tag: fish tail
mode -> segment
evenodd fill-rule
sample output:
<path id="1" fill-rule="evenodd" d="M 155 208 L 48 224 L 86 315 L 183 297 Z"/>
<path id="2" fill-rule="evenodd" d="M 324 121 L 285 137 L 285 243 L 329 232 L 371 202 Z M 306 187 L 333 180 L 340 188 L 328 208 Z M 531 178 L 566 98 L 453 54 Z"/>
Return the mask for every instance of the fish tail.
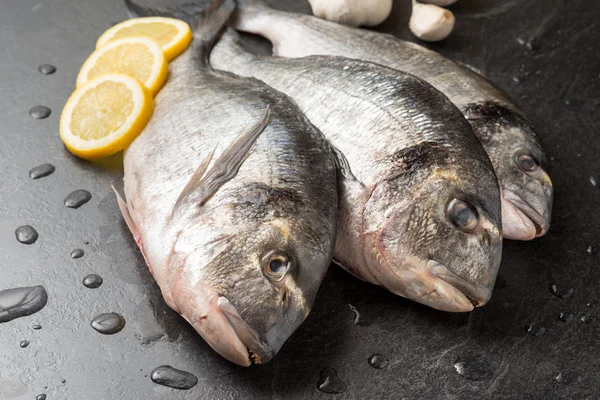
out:
<path id="1" fill-rule="evenodd" d="M 228 28 L 223 34 L 219 42 L 217 49 L 213 54 L 211 58 L 214 62 L 215 59 L 221 62 L 231 63 L 236 65 L 241 64 L 240 67 L 245 66 L 246 63 L 255 61 L 259 57 L 255 54 L 245 49 L 242 43 L 242 39 L 239 33 L 232 28 Z"/>
<path id="2" fill-rule="evenodd" d="M 269 23 L 270 17 L 271 14 L 279 12 L 270 7 L 264 0 L 238 0 L 238 11 L 233 23 L 234 28 L 242 31 L 262 35 Z"/>
<path id="3" fill-rule="evenodd" d="M 262 0 L 238 0 L 238 2 L 240 10 L 258 12 L 263 11 L 268 9 L 272 9 L 267 3 L 266 1 Z"/>
<path id="4" fill-rule="evenodd" d="M 194 40 L 192 44 L 196 49 L 201 61 L 208 65 L 208 61 L 210 52 L 216 43 L 223 28 L 235 10 L 236 6 L 235 0 L 212 0 L 198 1 L 171 8 L 159 9 L 155 9 L 143 6 L 135 3 L 131 0 L 124 0 L 126 6 L 129 12 L 132 17 L 149 16 L 161 16 L 174 18 L 182 20 L 189 24 L 194 34 Z"/>

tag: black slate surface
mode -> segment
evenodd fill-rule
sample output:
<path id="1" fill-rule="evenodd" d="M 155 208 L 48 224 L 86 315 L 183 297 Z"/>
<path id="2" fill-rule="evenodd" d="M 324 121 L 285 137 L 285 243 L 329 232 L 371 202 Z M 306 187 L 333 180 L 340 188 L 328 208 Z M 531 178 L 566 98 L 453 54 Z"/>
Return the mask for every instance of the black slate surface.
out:
<path id="1" fill-rule="evenodd" d="M 0 9 L 0 289 L 44 284 L 48 292 L 48 304 L 41 312 L 0 324 L 0 399 L 32 399 L 43 393 L 50 399 L 237 399 L 254 398 L 497 399 L 600 399 L 600 187 L 591 185 L 590 176 L 600 181 L 599 107 L 600 103 L 600 5 L 590 0 L 460 0 L 452 9 L 457 17 L 456 30 L 448 40 L 430 47 L 479 70 L 514 97 L 537 126 L 552 160 L 551 173 L 556 189 L 553 225 L 547 237 L 528 243 L 507 242 L 493 299 L 488 305 L 469 314 L 449 314 L 428 309 L 361 282 L 332 266 L 311 315 L 271 363 L 246 369 L 235 366 L 216 355 L 186 323 L 166 306 L 121 217 L 110 184 L 120 184 L 122 175 L 118 160 L 93 164 L 75 159 L 64 149 L 57 133 L 59 114 L 72 89 L 80 65 L 92 50 L 99 34 L 126 15 L 121 1 L 65 0 L 1 0 Z M 150 380 L 151 371 L 162 364 L 194 373 L 200 382 L 188 392 L 157 385 Z M 96 315 L 116 311 L 128 321 L 122 331 L 109 337 L 98 333 L 89 324 Z M 397 1 L 392 16 L 379 29 L 411 39 L 407 26 L 409 0 Z M 338 395 L 322 393 L 316 388 L 323 368 L 334 368 L 348 390 Z M 65 208 L 62 200 L 76 188 L 91 191 L 92 199 L 78 209 Z M 29 224 L 39 232 L 39 238 L 32 246 L 16 242 L 14 229 Z M 30 169 L 45 162 L 57 166 L 54 174 L 33 181 L 28 175 Z M 91 272 L 103 276 L 104 284 L 96 290 L 83 287 L 82 278 Z M 303 0 L 272 1 L 278 7 L 307 12 L 309 6 Z M 378 353 L 390 359 L 386 368 L 376 370 L 368 364 L 369 357 Z M 53 110 L 47 119 L 33 119 L 28 111 L 39 104 Z M 555 297 L 549 289 L 553 283 L 574 293 L 566 298 Z M 52 75 L 42 75 L 37 67 L 49 63 L 58 68 Z M 86 250 L 83 258 L 71 259 L 70 252 L 77 247 Z M 357 325 L 350 304 L 361 313 Z M 28 347 L 20 348 L 21 340 L 31 341 Z"/>

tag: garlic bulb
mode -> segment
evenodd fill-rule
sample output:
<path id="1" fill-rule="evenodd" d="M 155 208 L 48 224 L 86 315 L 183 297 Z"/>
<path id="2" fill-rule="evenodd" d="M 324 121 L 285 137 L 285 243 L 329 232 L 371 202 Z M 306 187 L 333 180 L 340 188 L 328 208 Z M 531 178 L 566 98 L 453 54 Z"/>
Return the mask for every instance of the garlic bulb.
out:
<path id="1" fill-rule="evenodd" d="M 425 3 L 434 4 L 436 5 L 445 7 L 453 4 L 457 2 L 459 0 L 420 0 L 423 1 Z"/>
<path id="2" fill-rule="evenodd" d="M 455 18 L 452 12 L 433 4 L 420 4 L 413 0 L 413 9 L 409 24 L 410 30 L 419 38 L 425 41 L 433 42 L 445 39 L 451 32 L 455 23 Z"/>
<path id="3" fill-rule="evenodd" d="M 352 26 L 374 26 L 379 24 L 385 20 L 391 12 L 392 6 L 392 0 L 309 0 L 314 15 L 320 18 Z"/>

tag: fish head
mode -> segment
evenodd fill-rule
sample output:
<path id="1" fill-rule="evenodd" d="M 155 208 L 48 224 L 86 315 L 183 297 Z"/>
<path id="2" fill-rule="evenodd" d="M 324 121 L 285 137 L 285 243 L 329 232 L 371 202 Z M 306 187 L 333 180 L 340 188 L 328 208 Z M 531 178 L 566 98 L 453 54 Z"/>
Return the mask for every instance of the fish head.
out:
<path id="1" fill-rule="evenodd" d="M 216 352 L 232 362 L 242 366 L 265 363 L 272 359 L 287 339 L 308 316 L 331 259 L 334 227 L 316 224 L 307 217 L 297 216 L 297 218 L 266 218 L 259 222 L 247 223 L 232 220 L 228 223 L 226 218 L 197 223 L 181 235 L 174 250 L 175 273 L 169 284 L 171 296 L 165 296 L 170 305 L 184 317 Z M 214 226 L 220 226 L 216 234 Z M 239 205 L 230 208 L 247 206 Z"/>
<path id="2" fill-rule="evenodd" d="M 530 124 L 516 112 L 498 104 L 487 103 L 474 109 L 469 118 L 474 130 L 481 139 L 491 159 L 501 186 L 502 204 L 503 236 L 509 239 L 530 240 L 543 235 L 549 230 L 553 198 L 553 185 L 547 171 L 546 155 Z"/>
<path id="3" fill-rule="evenodd" d="M 520 240 L 530 240 L 543 235 L 548 231 L 550 225 L 553 196 L 553 184 L 547 172 L 544 150 L 534 140 L 518 140 L 524 137 L 523 133 L 531 128 L 524 126 L 507 127 L 506 139 L 512 137 L 510 149 L 507 153 L 502 155 L 503 160 L 497 163 L 497 173 L 499 180 L 502 184 L 502 204 L 503 234 L 505 238 Z"/>
<path id="4" fill-rule="evenodd" d="M 420 149 L 413 165 L 408 165 L 403 172 L 379 182 L 373 191 L 365 207 L 363 217 L 363 254 L 367 263 L 371 266 L 377 280 L 392 292 L 443 311 L 464 312 L 485 304 L 490 298 L 500 263 L 502 243 L 499 188 L 489 160 L 475 158 L 469 159 L 449 156 L 443 147 L 430 146 Z M 402 197 L 396 193 L 408 193 Z"/>

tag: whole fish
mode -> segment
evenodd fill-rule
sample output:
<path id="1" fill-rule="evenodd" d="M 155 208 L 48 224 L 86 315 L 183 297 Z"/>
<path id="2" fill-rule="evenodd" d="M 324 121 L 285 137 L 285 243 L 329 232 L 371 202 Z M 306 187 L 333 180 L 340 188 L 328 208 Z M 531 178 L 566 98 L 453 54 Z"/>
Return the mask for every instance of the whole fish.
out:
<path id="1" fill-rule="evenodd" d="M 411 75 L 372 63 L 338 57 L 316 56 L 296 59 L 256 56 L 244 50 L 235 31 L 229 29 L 215 47 L 210 60 L 214 67 L 257 78 L 292 97 L 311 121 L 319 128 L 337 151 L 340 161 L 338 234 L 334 256 L 335 261 L 354 274 L 367 281 L 384 286 L 392 292 L 441 310 L 452 311 L 468 311 L 489 301 L 501 258 L 500 191 L 490 160 L 462 114 L 444 95 L 425 82 Z"/>
<path id="2" fill-rule="evenodd" d="M 310 16 L 279 11 L 270 8 L 261 0 L 240 0 L 236 29 L 264 36 L 272 42 L 274 55 L 285 57 L 302 57 L 312 55 L 334 55 L 371 61 L 412 74 L 426 81 L 445 94 L 461 110 L 472 126 L 488 154 L 496 171 L 502 194 L 502 216 L 503 236 L 510 239 L 529 240 L 546 233 L 550 225 L 553 191 L 551 180 L 545 170 L 546 157 L 545 152 L 532 127 L 512 101 L 483 77 L 471 70 L 419 45 L 399 39 L 391 35 L 345 26 Z"/>
<path id="3" fill-rule="evenodd" d="M 124 186 L 127 204 L 120 200 L 122 212 L 168 305 L 183 316 L 217 352 L 229 360 L 243 366 L 270 361 L 290 335 L 306 318 L 332 258 L 337 214 L 336 167 L 330 147 L 322 135 L 305 117 L 291 99 L 258 81 L 215 70 L 208 65 L 209 54 L 223 25 L 236 7 L 233 0 L 214 0 L 204 8 L 191 6 L 168 12 L 147 9 L 126 0 L 131 12 L 138 15 L 164 15 L 187 20 L 195 34 L 189 48 L 170 64 L 170 77 L 156 98 L 154 114 L 143 132 L 126 151 L 124 158 Z"/>

